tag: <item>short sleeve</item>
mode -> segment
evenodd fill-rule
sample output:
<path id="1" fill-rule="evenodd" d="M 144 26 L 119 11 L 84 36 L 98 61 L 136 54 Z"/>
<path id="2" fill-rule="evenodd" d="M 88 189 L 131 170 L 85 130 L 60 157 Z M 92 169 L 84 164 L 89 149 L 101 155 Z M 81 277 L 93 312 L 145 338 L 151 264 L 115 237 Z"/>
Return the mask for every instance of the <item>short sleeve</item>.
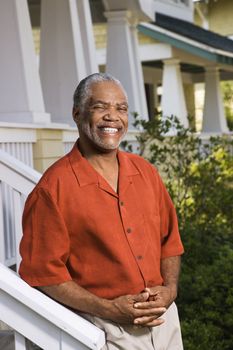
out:
<path id="1" fill-rule="evenodd" d="M 23 236 L 20 245 L 20 252 L 22 259 L 19 271 L 20 276 L 31 286 L 37 286 L 59 284 L 72 279 L 67 269 L 66 265 L 69 254 L 70 246 L 70 241 L 66 226 L 61 214 L 57 205 L 48 191 L 42 188 L 36 188 L 27 199 L 23 215 Z"/>

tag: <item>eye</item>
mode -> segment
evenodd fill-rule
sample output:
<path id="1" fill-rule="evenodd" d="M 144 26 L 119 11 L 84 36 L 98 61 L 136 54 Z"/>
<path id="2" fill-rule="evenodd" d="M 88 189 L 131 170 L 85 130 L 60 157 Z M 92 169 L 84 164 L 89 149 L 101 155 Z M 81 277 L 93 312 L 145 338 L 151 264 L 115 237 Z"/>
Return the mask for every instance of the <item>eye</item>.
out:
<path id="1" fill-rule="evenodd" d="M 103 105 L 101 105 L 97 104 L 99 105 L 95 105 L 94 104 L 93 109 L 99 111 L 103 111 L 107 108 Z"/>
<path id="2" fill-rule="evenodd" d="M 128 110 L 127 106 L 119 106 L 118 109 L 119 112 L 123 113 L 127 113 L 128 111 Z"/>

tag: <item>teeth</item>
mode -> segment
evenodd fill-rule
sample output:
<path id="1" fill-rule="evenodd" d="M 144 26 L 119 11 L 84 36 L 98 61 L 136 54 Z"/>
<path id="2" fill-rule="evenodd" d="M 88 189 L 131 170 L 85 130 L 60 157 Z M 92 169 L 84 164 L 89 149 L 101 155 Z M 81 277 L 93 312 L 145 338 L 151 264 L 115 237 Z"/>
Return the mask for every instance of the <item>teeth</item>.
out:
<path id="1" fill-rule="evenodd" d="M 114 133 L 118 132 L 118 129 L 116 128 L 105 127 L 104 126 L 103 131 L 109 133 Z"/>

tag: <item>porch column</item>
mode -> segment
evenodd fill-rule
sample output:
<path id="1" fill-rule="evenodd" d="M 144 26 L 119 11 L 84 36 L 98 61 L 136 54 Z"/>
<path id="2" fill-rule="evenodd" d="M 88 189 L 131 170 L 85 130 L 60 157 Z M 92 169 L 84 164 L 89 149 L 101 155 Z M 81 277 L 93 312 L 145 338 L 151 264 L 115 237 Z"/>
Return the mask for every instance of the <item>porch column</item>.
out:
<path id="1" fill-rule="evenodd" d="M 51 114 L 53 122 L 66 123 L 74 125 L 71 114 L 72 108 L 72 97 L 75 89 L 79 81 L 92 71 L 96 71 L 96 67 L 91 60 L 85 61 L 90 53 L 87 52 L 91 45 L 83 42 L 91 36 L 89 28 L 85 27 L 89 22 L 90 18 L 80 20 L 82 16 L 88 15 L 88 7 L 89 3 L 85 5 L 85 1 L 81 1 L 78 8 L 76 0 L 42 0 L 41 5 L 41 40 L 40 63 L 40 70 L 42 85 L 46 108 Z M 81 24 L 83 27 L 81 32 Z M 80 15 L 78 10 L 81 11 Z"/>
<path id="2" fill-rule="evenodd" d="M 135 37 L 136 29 L 131 29 L 130 23 L 131 15 L 130 11 L 114 11 L 110 12 L 106 12 L 106 16 L 108 21 L 107 30 L 107 48 L 106 71 L 113 75 L 121 81 L 127 92 L 129 100 L 129 112 L 137 112 L 142 117 L 147 117 L 145 98 L 145 92 L 142 93 L 144 87 L 138 85 L 143 84 L 141 66 L 137 48 L 137 42 Z M 133 117 L 129 113 L 129 121 L 132 126 Z"/>
<path id="3" fill-rule="evenodd" d="M 137 26 L 138 22 L 137 18 L 133 17 L 131 21 L 130 29 L 132 46 L 133 53 L 134 65 L 135 72 L 137 84 L 138 93 L 140 105 L 140 111 L 139 113 L 141 118 L 146 119 L 148 118 L 148 110 L 146 100 L 146 94 L 144 84 L 144 80 L 142 68 L 142 64 L 140 59 L 139 50 L 139 46 L 137 32 Z"/>
<path id="4" fill-rule="evenodd" d="M 203 115 L 203 123 L 202 132 L 229 132 L 227 125 L 226 119 L 224 113 L 224 107 L 220 87 L 219 71 L 218 67 L 214 66 L 209 66 L 211 67 L 206 67 L 205 76 L 205 95 Z"/>
<path id="5" fill-rule="evenodd" d="M 76 0 L 77 2 L 78 13 L 80 24 L 80 28 L 82 40 L 84 57 L 86 66 L 86 70 L 88 75 L 99 71 L 95 46 L 94 36 L 89 1 L 85 0 Z"/>
<path id="6" fill-rule="evenodd" d="M 186 127 L 188 126 L 187 111 L 182 80 L 179 60 L 175 59 L 164 60 L 162 83 L 162 90 L 163 88 L 161 103 L 162 113 L 165 117 L 168 116 L 174 115 L 178 117 L 183 125 Z"/>
<path id="7" fill-rule="evenodd" d="M 32 33 L 27 2 L 26 0 L 10 0 L 2 0 L 0 3 L 0 47 L 1 47 L 0 62 L 0 121 L 8 122 L 29 123 L 46 123 L 50 122 L 50 116 L 45 111 L 44 104 L 34 48 Z"/>

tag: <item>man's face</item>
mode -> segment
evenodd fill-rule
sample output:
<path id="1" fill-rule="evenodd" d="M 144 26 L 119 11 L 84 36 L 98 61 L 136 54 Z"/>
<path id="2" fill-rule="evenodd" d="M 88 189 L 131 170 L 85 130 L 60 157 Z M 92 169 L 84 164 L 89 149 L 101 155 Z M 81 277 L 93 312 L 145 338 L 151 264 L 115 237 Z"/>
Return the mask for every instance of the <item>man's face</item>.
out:
<path id="1" fill-rule="evenodd" d="M 88 142 L 104 152 L 117 149 L 123 137 L 127 131 L 128 123 L 128 105 L 126 96 L 120 86 L 113 82 L 101 82 L 99 83 L 94 83 L 91 87 L 91 93 L 85 109 L 84 115 L 80 115 L 78 123 L 79 128 L 80 138 L 85 138 L 85 142 Z"/>

